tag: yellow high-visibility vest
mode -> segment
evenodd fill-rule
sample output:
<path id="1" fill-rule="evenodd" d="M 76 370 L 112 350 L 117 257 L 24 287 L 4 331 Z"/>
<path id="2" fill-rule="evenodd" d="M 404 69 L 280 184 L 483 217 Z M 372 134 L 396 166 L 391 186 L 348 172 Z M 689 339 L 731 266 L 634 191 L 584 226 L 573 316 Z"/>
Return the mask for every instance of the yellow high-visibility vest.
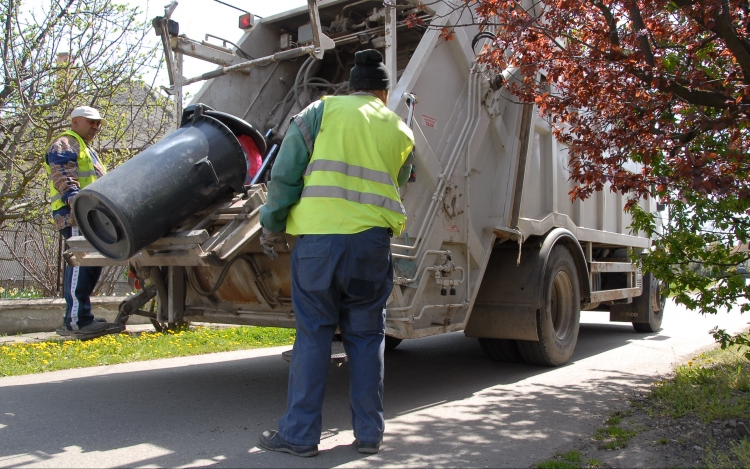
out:
<path id="1" fill-rule="evenodd" d="M 398 193 L 395 181 L 414 144 L 413 132 L 377 98 L 368 94 L 347 96 L 331 96 L 325 98 L 321 124 L 304 177 L 304 186 L 300 200 L 290 209 L 285 230 L 291 234 L 355 234 L 374 227 L 390 228 L 396 236 L 405 228 L 406 214 Z"/>
<path id="2" fill-rule="evenodd" d="M 73 137 L 78 141 L 80 150 L 79 150 L 77 162 L 78 166 L 78 180 L 81 189 L 95 181 L 98 177 L 93 161 L 90 155 L 85 141 L 77 134 L 71 130 L 67 130 L 55 138 L 56 140 L 64 136 L 69 136 Z M 44 165 L 48 175 L 49 181 L 49 195 L 51 202 L 51 206 L 52 210 L 58 210 L 66 205 L 62 200 L 62 195 L 55 187 L 51 175 L 51 169 L 45 158 Z M 102 171 L 106 172 L 102 165 Z"/>

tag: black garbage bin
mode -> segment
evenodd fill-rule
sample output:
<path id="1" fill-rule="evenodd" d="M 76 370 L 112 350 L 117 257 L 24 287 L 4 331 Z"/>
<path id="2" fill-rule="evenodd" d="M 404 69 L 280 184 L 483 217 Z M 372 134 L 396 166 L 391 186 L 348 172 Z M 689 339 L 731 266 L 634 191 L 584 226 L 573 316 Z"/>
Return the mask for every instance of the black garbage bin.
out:
<path id="1" fill-rule="evenodd" d="M 250 135 L 263 153 L 266 145 L 262 135 L 246 122 L 231 115 L 215 111 L 205 105 L 194 105 L 185 110 L 180 128 L 80 191 L 73 201 L 72 211 L 83 235 L 99 252 L 112 259 L 125 260 L 166 234 L 192 214 L 205 208 L 220 197 L 233 191 L 242 191 L 247 169 L 246 157 L 236 137 L 242 134 Z"/>

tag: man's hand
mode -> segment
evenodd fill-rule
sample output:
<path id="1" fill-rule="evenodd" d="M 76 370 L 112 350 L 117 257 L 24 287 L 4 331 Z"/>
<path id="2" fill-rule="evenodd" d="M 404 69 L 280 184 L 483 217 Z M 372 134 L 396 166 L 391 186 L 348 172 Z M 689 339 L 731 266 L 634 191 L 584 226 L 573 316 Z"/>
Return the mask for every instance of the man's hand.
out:
<path id="1" fill-rule="evenodd" d="M 263 227 L 260 239 L 260 243 L 263 249 L 264 253 L 272 259 L 276 259 L 278 255 L 273 246 L 279 245 L 285 253 L 290 250 L 285 235 L 285 231 L 276 232 L 272 232 Z"/>

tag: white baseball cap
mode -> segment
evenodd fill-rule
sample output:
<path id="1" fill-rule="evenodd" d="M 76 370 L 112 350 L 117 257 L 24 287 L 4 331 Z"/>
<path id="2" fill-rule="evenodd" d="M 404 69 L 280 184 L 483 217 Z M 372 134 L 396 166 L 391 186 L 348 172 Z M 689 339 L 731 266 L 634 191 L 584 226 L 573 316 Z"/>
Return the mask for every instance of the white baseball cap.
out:
<path id="1" fill-rule="evenodd" d="M 82 117 L 94 120 L 99 120 L 103 123 L 107 122 L 100 115 L 99 111 L 94 108 L 87 106 L 82 106 L 74 109 L 71 114 L 71 119 L 77 117 Z"/>

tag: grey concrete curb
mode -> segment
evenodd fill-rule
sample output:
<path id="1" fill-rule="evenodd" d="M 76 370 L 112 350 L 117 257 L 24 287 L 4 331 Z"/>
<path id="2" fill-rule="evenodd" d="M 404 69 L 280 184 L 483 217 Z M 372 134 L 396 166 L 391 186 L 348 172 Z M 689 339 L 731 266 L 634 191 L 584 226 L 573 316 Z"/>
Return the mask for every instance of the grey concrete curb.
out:
<path id="1" fill-rule="evenodd" d="M 65 310 L 65 300 L 61 298 L 44 298 L 42 299 L 12 299 L 0 300 L 0 335 L 13 335 L 25 333 L 52 332 L 61 325 Z M 113 297 L 106 297 L 91 297 L 92 311 L 95 316 L 111 321 L 117 316 L 119 304 L 128 297 L 123 296 Z M 150 323 L 148 319 L 140 316 L 132 316 L 127 323 L 133 325 Z"/>

